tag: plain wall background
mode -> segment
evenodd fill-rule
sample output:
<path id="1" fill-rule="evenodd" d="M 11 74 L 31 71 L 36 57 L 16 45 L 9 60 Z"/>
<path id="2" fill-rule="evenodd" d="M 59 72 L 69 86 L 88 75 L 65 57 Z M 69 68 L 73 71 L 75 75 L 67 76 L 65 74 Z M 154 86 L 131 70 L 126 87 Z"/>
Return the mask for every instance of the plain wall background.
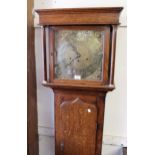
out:
<path id="1" fill-rule="evenodd" d="M 74 1 L 64 0 L 52 0 L 54 1 L 46 0 L 35 0 L 35 8 L 53 8 L 76 7 L 95 7 L 118 6 L 123 6 L 124 9 L 121 15 L 120 20 L 121 25 L 118 28 L 117 38 L 116 51 L 115 77 L 115 83 L 116 89 L 113 91 L 108 93 L 106 100 L 105 118 L 104 127 L 104 136 L 109 136 L 127 138 L 127 61 L 126 56 L 127 52 L 126 41 L 127 36 L 126 31 L 127 27 L 126 22 L 126 0 L 95 0 L 97 1 L 91 0 L 78 0 Z M 35 43 L 36 49 L 36 64 L 37 74 L 37 89 L 38 111 L 38 121 L 39 133 L 44 128 L 48 132 L 53 132 L 54 126 L 54 118 L 53 93 L 51 89 L 43 87 L 41 84 L 43 79 L 43 63 L 42 54 L 41 37 L 41 33 L 40 28 L 36 28 L 35 33 L 36 31 L 36 45 Z"/>

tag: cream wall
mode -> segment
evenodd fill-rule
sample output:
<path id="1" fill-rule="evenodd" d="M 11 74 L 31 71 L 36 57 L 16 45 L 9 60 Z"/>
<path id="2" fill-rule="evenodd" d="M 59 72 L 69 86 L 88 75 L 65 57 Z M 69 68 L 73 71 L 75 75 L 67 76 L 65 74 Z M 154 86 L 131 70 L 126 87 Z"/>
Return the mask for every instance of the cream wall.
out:
<path id="1" fill-rule="evenodd" d="M 121 24 L 118 28 L 117 38 L 116 53 L 115 79 L 115 83 L 116 89 L 112 92 L 108 93 L 106 100 L 105 120 L 104 131 L 104 144 L 110 144 L 119 145 L 123 144 L 126 145 L 127 127 L 126 117 L 127 113 L 127 70 L 127 66 L 126 53 L 127 55 L 126 46 L 126 40 L 127 36 L 126 31 L 127 27 L 126 20 L 126 0 L 84 0 L 78 0 L 74 1 L 64 0 L 35 0 L 35 8 L 44 8 L 79 7 L 94 7 L 117 6 L 123 6 L 125 7 L 121 15 L 120 20 Z M 40 137 L 40 145 L 42 146 L 45 139 L 42 137 L 45 136 L 48 140 L 48 136 L 54 136 L 54 125 L 53 94 L 52 90 L 46 88 L 41 85 L 43 78 L 43 66 L 41 46 L 41 32 L 39 27 L 36 27 L 35 34 L 36 57 L 37 79 L 37 88 L 38 110 L 38 125 Z M 114 153 L 110 155 L 116 154 L 120 155 L 117 150 L 112 152 Z M 108 145 L 104 145 L 104 150 L 109 149 Z M 45 152 L 43 147 L 40 152 Z M 50 148 L 51 144 L 47 142 Z M 111 148 L 112 149 L 116 150 L 116 148 Z M 48 155 L 48 153 L 45 154 Z"/>
<path id="2" fill-rule="evenodd" d="M 115 72 L 115 85 L 116 89 L 113 91 L 108 93 L 106 101 L 105 119 L 104 134 L 105 135 L 111 135 L 123 137 L 126 137 L 127 133 L 127 108 L 127 63 L 126 40 L 127 36 L 126 35 L 126 27 L 119 27 L 118 29 L 117 36 L 116 53 Z"/>

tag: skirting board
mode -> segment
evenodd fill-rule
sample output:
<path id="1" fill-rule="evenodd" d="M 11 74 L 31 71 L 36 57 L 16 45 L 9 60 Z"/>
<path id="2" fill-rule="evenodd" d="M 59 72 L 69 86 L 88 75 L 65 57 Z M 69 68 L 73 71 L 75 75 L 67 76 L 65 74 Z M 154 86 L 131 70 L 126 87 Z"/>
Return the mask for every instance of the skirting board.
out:
<path id="1" fill-rule="evenodd" d="M 108 145 L 124 146 L 127 146 L 127 139 L 126 137 L 122 137 L 109 135 L 104 135 L 103 144 Z M 38 131 L 39 135 L 44 136 L 54 137 L 54 128 L 48 127 L 38 126 Z"/>
<path id="2" fill-rule="evenodd" d="M 113 145 L 125 147 L 127 146 L 127 138 L 125 137 L 116 136 L 108 135 L 104 135 L 103 142 L 103 144 L 108 145 Z"/>
<path id="3" fill-rule="evenodd" d="M 54 137 L 46 136 L 39 135 L 39 155 L 55 155 Z M 121 146 L 108 145 L 104 144 L 102 146 L 102 155 L 123 155 L 123 151 Z"/>

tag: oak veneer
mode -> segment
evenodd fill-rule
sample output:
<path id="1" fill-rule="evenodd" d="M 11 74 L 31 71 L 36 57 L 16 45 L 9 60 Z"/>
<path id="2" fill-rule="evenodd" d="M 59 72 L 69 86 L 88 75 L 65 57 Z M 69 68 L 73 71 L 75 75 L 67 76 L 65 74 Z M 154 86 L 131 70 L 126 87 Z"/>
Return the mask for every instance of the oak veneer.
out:
<path id="1" fill-rule="evenodd" d="M 107 7 L 103 8 L 79 8 L 61 9 L 46 9 L 36 10 L 36 11 L 39 15 L 40 22 L 38 23 L 41 25 L 89 25 L 94 25 L 113 24 L 119 24 L 119 17 L 120 11 L 124 8 L 120 7 Z"/>
<path id="2" fill-rule="evenodd" d="M 44 64 L 44 79 L 43 84 L 44 86 L 52 88 L 54 92 L 55 120 L 55 147 L 56 155 L 101 155 L 103 128 L 104 122 L 105 100 L 107 91 L 111 91 L 115 88 L 114 85 L 114 78 L 115 56 L 116 37 L 117 27 L 119 23 L 119 17 L 122 7 L 110 7 L 108 8 L 100 8 L 56 9 L 51 9 L 35 10 L 39 15 L 39 23 L 43 28 L 43 42 Z M 56 49 L 55 44 L 55 37 L 56 31 L 60 30 L 80 30 L 78 31 L 86 30 L 95 31 L 100 30 L 104 30 L 104 42 L 103 40 L 104 47 L 102 50 L 103 57 L 102 62 L 102 80 L 89 80 L 57 79 L 55 76 Z M 50 57 L 47 60 L 47 55 Z M 47 52 L 47 45 L 49 50 Z M 47 42 L 46 37 L 48 40 Z"/>
<path id="3" fill-rule="evenodd" d="M 39 155 L 38 130 L 37 111 L 37 102 L 36 85 L 36 74 L 35 63 L 35 59 L 34 40 L 34 34 L 33 17 L 32 15 L 33 1 L 31 0 L 26 1 L 28 2 L 27 21 L 27 155 Z"/>

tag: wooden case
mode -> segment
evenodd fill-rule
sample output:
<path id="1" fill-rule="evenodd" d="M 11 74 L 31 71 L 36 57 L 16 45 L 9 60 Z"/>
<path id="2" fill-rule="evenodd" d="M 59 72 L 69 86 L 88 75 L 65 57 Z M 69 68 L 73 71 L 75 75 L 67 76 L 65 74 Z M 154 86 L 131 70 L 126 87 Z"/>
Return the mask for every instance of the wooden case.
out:
<path id="1" fill-rule="evenodd" d="M 103 127 L 104 121 L 104 110 L 106 93 L 114 89 L 114 72 L 115 56 L 116 36 L 117 26 L 119 23 L 119 17 L 122 7 L 115 7 L 111 8 L 93 8 L 71 9 L 53 9 L 35 10 L 39 15 L 39 23 L 43 28 L 43 42 L 44 64 L 44 78 L 43 85 L 52 88 L 54 92 L 55 118 L 55 147 L 56 155 L 101 155 Z M 101 67 L 97 73 L 101 73 L 101 79 L 97 80 L 87 80 L 88 77 L 82 76 L 78 79 L 73 78 L 73 74 L 70 79 L 59 78 L 56 73 L 59 60 L 57 55 L 63 50 L 65 50 L 64 54 L 60 53 L 60 60 L 69 50 L 66 46 L 60 47 L 57 45 L 68 44 L 68 40 L 64 44 L 63 42 L 64 36 L 60 32 L 64 32 L 66 38 L 71 38 L 67 33 L 74 34 L 74 37 L 70 39 L 70 42 L 80 45 L 75 50 L 82 48 L 83 45 L 81 40 L 77 43 L 74 42 L 79 34 L 79 30 L 84 32 L 80 37 L 80 38 L 85 34 L 92 34 L 87 37 L 85 41 L 89 40 L 93 34 L 97 34 L 99 40 L 98 42 L 94 39 L 99 47 L 95 49 L 102 54 L 102 61 L 97 67 L 101 65 Z M 62 68 L 60 73 L 60 67 L 65 64 L 59 66 L 59 74 L 66 74 L 67 69 L 64 73 L 63 71 L 72 63 L 70 63 Z M 84 48 L 83 53 L 89 49 L 88 55 L 90 56 L 91 46 L 88 41 L 88 45 Z M 94 60 L 96 53 L 92 55 L 92 68 Z M 74 67 L 70 67 L 72 72 L 76 67 L 76 62 Z M 104 40 L 99 41 L 102 36 L 104 34 Z M 86 73 L 90 67 L 85 69 Z M 103 31 L 100 36 L 99 31 Z M 105 46 L 100 46 L 100 42 Z M 82 63 L 85 62 L 81 57 Z M 97 30 L 97 33 L 93 32 Z M 60 39 L 62 35 L 63 39 Z M 73 31 L 73 33 L 69 32 Z"/>

